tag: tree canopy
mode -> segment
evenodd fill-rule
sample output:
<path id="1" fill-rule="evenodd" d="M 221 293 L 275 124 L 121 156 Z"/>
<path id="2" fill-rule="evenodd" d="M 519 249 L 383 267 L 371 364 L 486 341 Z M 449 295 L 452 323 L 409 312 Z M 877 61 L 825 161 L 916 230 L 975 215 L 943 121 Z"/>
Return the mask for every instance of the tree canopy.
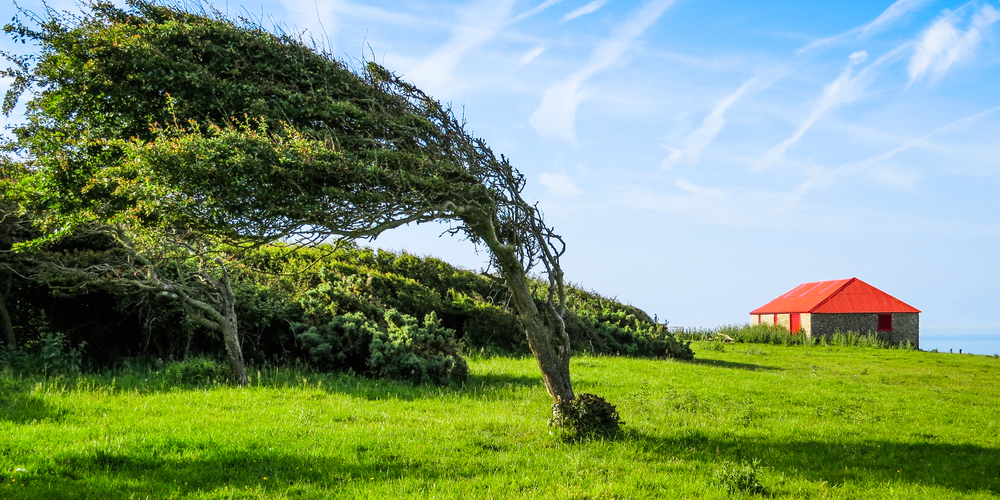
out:
<path id="1" fill-rule="evenodd" d="M 485 142 L 469 133 L 451 110 L 373 62 L 354 68 L 290 35 L 270 32 L 246 20 L 233 22 L 217 13 L 195 13 L 142 0 L 130 0 L 126 9 L 98 1 L 78 16 L 50 11 L 33 26 L 17 23 L 4 28 L 18 40 L 38 42 L 42 52 L 35 59 L 8 54 L 15 82 L 4 101 L 9 113 L 22 93 L 30 92 L 25 124 L 14 128 L 15 139 L 4 146 L 32 172 L 18 183 L 18 202 L 51 240 L 84 227 L 107 232 L 132 251 L 128 275 L 136 285 L 177 294 L 195 314 L 229 316 L 232 308 L 225 257 L 214 251 L 224 244 L 254 244 L 281 239 L 298 243 L 337 237 L 371 237 L 406 223 L 445 219 L 453 223 L 452 229 L 489 248 L 495 266 L 505 280 L 550 394 L 557 403 L 574 399 L 569 373 L 570 344 L 564 325 L 565 296 L 559 258 L 565 249 L 561 239 L 545 224 L 538 209 L 520 196 L 525 180 L 504 157 L 496 157 Z M 538 302 L 529 288 L 526 273 L 538 264 L 548 277 L 547 298 Z M 159 269 L 170 260 L 191 262 L 189 274 L 167 278 Z"/>

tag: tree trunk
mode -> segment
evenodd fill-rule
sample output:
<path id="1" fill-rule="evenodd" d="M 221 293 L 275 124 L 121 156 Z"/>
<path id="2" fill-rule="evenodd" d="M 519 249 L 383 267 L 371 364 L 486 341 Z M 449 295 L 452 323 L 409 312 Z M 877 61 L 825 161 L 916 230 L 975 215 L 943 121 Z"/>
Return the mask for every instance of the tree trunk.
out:
<path id="1" fill-rule="evenodd" d="M 0 294 L 0 329 L 2 329 L 8 348 L 12 350 L 17 348 L 17 341 L 14 332 L 11 319 L 5 303 L 6 294 Z"/>
<path id="2" fill-rule="evenodd" d="M 541 312 L 537 307 L 528 285 L 524 268 L 517 258 L 514 248 L 499 241 L 496 237 L 493 222 L 487 217 L 466 218 L 466 222 L 479 235 L 496 258 L 497 262 L 511 292 L 518 319 L 526 331 L 527 340 L 541 372 L 548 392 L 555 403 L 568 402 L 574 399 L 569 367 L 570 359 L 572 354 L 568 339 L 563 332 L 557 336 L 554 331 L 560 326 L 547 324 Z M 562 322 L 561 318 L 553 317 L 553 322 Z M 556 311 L 551 311 L 553 316 L 557 316 Z"/>
<path id="3" fill-rule="evenodd" d="M 11 276 L 7 273 L 4 287 L 0 294 L 0 327 L 4 336 L 8 348 L 12 350 L 17 348 L 17 342 L 10 315 L 5 303 L 6 298 L 9 294 L 12 280 Z"/>
<path id="4" fill-rule="evenodd" d="M 237 384 L 244 385 L 248 383 L 238 330 L 237 316 L 235 310 L 235 295 L 232 289 L 228 271 L 224 265 L 220 265 L 223 274 L 219 282 L 221 301 L 220 307 L 223 320 L 218 323 L 225 343 L 226 349 Z"/>

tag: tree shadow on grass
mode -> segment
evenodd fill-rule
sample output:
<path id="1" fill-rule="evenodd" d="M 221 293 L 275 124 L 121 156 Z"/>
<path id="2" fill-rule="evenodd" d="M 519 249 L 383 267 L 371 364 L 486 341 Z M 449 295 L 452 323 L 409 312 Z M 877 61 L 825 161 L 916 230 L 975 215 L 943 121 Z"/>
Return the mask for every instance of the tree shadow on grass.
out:
<path id="1" fill-rule="evenodd" d="M 622 437 L 640 448 L 647 460 L 654 461 L 677 457 L 719 465 L 724 461 L 738 462 L 759 459 L 761 466 L 771 468 L 787 477 L 800 477 L 813 482 L 826 482 L 832 486 L 850 483 L 865 485 L 904 482 L 928 487 L 937 486 L 959 491 L 1000 493 L 1000 448 L 989 448 L 975 445 L 934 442 L 934 436 L 917 436 L 915 442 L 896 442 L 881 440 L 806 440 L 784 441 L 750 437 L 719 438 L 698 430 L 685 429 L 673 436 L 661 437 L 627 429 Z"/>
<path id="2" fill-rule="evenodd" d="M 542 375 L 534 376 L 499 374 L 488 373 L 486 374 L 472 374 L 464 387 L 477 386 L 491 386 L 530 387 L 530 388 L 542 386 Z"/>
<path id="3" fill-rule="evenodd" d="M 17 423 L 22 423 L 45 419 L 58 420 L 70 412 L 66 409 L 57 407 L 48 403 L 39 397 L 31 395 L 29 390 L 21 384 L 17 384 L 12 381 L 0 379 L 0 421 L 7 421 Z"/>
<path id="4" fill-rule="evenodd" d="M 781 371 L 783 368 L 745 363 L 733 362 L 721 360 L 703 359 L 696 358 L 689 361 L 689 363 L 708 366 L 751 371 L 759 371 L 763 370 L 774 371 Z"/>
<path id="5" fill-rule="evenodd" d="M 443 473 L 432 464 L 424 464 L 417 460 L 397 455 L 379 448 L 360 446 L 339 457 L 311 456 L 306 452 L 296 454 L 280 453 L 269 450 L 265 444 L 253 445 L 248 449 L 231 450 L 204 443 L 158 442 L 148 446 L 135 446 L 111 450 L 99 448 L 90 453 L 63 454 L 52 457 L 42 469 L 18 472 L 15 476 L 0 470 L 0 482 L 16 478 L 19 487 L 10 491 L 19 495 L 10 498 L 134 498 L 188 497 L 228 491 L 237 493 L 255 489 L 277 490 L 314 497 L 346 483 L 371 483 L 415 476 L 434 481 Z"/>

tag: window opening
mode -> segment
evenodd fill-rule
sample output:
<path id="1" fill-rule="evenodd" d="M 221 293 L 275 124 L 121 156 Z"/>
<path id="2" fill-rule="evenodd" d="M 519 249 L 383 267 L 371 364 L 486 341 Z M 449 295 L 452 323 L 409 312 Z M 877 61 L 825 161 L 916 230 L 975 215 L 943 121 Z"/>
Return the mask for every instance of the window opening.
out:
<path id="1" fill-rule="evenodd" d="M 878 314 L 878 325 L 877 329 L 880 331 L 889 331 L 893 330 L 893 321 L 892 314 Z"/>

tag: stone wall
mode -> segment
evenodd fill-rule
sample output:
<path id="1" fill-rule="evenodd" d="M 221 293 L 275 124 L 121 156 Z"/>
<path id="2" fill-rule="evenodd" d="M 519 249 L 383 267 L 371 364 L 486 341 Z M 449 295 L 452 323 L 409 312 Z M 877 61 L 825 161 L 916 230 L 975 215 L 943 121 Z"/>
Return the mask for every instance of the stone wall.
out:
<path id="1" fill-rule="evenodd" d="M 862 333 L 876 333 L 879 338 L 895 344 L 909 340 L 914 346 L 919 347 L 919 313 L 893 313 L 893 331 L 878 331 L 878 313 L 864 313 L 822 314 L 818 313 L 810 315 L 810 328 L 807 330 L 811 336 L 816 335 L 830 336 L 837 330 L 843 332 L 852 331 Z M 803 314 L 803 326 L 804 330 L 806 321 Z"/>

